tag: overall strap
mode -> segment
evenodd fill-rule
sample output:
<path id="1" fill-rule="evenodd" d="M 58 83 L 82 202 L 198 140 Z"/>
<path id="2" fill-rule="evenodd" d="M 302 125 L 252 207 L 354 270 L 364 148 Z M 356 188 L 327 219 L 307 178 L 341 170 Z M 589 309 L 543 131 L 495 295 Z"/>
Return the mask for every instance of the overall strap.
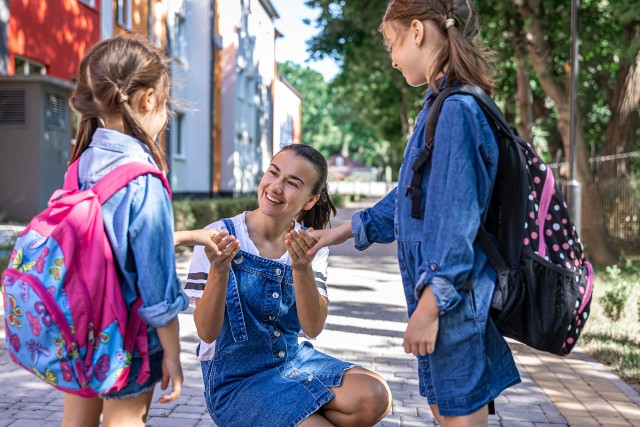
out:
<path id="1" fill-rule="evenodd" d="M 248 336 L 240 299 L 237 278 L 232 267 L 229 272 L 229 278 L 226 296 L 226 304 L 228 317 L 233 338 L 235 342 L 247 341 Z M 227 218 L 222 220 L 230 235 L 235 236 L 235 228 L 232 221 Z M 236 257 L 243 256 L 238 254 L 237 253 Z"/>
<path id="2" fill-rule="evenodd" d="M 222 220 L 226 228 L 230 235 L 236 236 L 235 228 L 232 221 L 228 218 L 222 219 Z"/>

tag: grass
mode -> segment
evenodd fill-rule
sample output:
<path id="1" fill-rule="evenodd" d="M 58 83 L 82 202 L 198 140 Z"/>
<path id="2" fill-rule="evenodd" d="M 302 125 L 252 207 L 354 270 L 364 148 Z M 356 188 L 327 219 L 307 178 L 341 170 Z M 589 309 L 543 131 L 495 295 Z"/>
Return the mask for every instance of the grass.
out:
<path id="1" fill-rule="evenodd" d="M 602 363 L 610 367 L 627 383 L 640 392 L 640 307 L 638 306 L 640 297 L 640 258 L 630 261 L 617 271 L 601 267 L 597 267 L 590 317 L 580 338 L 579 343 L 589 354 Z M 620 308 L 621 316 L 616 322 L 605 315 L 605 303 L 607 291 L 621 286 L 626 287 L 627 291 L 626 298 Z"/>

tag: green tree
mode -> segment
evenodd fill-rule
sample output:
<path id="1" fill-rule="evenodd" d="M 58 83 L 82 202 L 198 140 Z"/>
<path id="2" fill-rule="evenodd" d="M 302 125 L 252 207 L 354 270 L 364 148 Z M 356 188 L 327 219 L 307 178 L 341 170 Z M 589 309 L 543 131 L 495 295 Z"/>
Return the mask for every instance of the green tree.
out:
<path id="1" fill-rule="evenodd" d="M 341 153 L 369 166 L 380 166 L 387 158 L 387 152 L 388 144 L 384 141 L 380 141 L 368 121 L 364 121 L 358 111 L 351 108 L 351 103 L 347 101 L 351 95 L 347 85 L 339 84 L 330 84 L 325 82 L 322 75 L 306 66 L 300 65 L 290 62 L 279 64 L 279 72 L 293 84 L 300 93 L 303 99 L 302 116 L 302 142 L 314 146 L 326 156 L 330 156 Z"/>
<path id="2" fill-rule="evenodd" d="M 577 153 L 578 177 L 583 186 L 582 235 L 592 259 L 599 263 L 610 264 L 617 260 L 616 254 L 609 245 L 604 227 L 601 199 L 588 161 L 588 152 L 592 145 L 599 153 L 608 154 L 638 149 L 638 106 L 640 99 L 640 40 L 638 36 L 640 16 L 637 0 L 583 0 L 580 11 L 580 29 L 582 64 L 580 70 L 579 100 L 580 110 L 577 132 Z M 570 3 L 551 0 L 488 1 L 476 0 L 484 30 L 482 36 L 488 45 L 499 54 L 495 96 L 504 108 L 507 119 L 517 123 L 521 133 L 545 151 L 549 161 L 569 152 Z M 309 51 L 314 56 L 331 56 L 342 64 L 342 71 L 333 83 L 350 82 L 352 108 L 358 105 L 360 114 L 372 120 L 377 133 L 388 140 L 396 161 L 410 131 L 418 97 L 416 91 L 407 87 L 400 75 L 391 68 L 381 46 L 381 38 L 377 31 L 387 0 L 307 0 L 307 4 L 321 10 L 315 24 L 323 30 L 310 42 Z M 370 104 L 360 105 L 363 99 L 371 100 Z"/>

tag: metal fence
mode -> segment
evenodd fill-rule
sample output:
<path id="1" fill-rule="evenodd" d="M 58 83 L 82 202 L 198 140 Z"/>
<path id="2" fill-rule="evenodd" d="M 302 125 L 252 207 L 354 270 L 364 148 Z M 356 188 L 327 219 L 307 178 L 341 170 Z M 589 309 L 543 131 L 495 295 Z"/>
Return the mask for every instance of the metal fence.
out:
<path id="1" fill-rule="evenodd" d="M 627 254 L 640 254 L 640 151 L 609 156 L 591 157 L 590 162 L 593 174 L 598 186 L 602 202 L 605 227 L 613 243 Z M 553 170 L 560 185 L 564 189 L 564 178 L 569 166 L 565 161 L 547 165 Z"/>

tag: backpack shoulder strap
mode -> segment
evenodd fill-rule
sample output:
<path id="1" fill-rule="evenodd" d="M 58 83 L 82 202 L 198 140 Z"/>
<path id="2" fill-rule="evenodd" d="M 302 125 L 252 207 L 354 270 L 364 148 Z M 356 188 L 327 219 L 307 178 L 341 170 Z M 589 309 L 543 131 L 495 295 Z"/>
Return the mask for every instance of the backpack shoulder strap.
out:
<path id="1" fill-rule="evenodd" d="M 140 176 L 150 174 L 157 176 L 162 182 L 171 199 L 172 194 L 167 180 L 163 172 L 149 162 L 129 162 L 117 167 L 98 181 L 92 189 L 97 195 L 102 205 L 118 191 L 128 185 L 131 181 Z M 77 167 L 76 169 L 76 183 L 77 181 Z"/>
<path id="2" fill-rule="evenodd" d="M 78 190 L 79 188 L 78 174 L 79 162 L 80 159 L 77 159 L 68 166 L 66 174 L 64 179 L 63 190 L 73 191 L 74 190 Z"/>
<path id="3" fill-rule="evenodd" d="M 407 193 L 412 195 L 412 209 L 411 213 L 412 217 L 417 219 L 421 218 L 421 203 L 422 195 L 421 184 L 424 172 L 424 168 L 431 157 L 433 150 L 436 128 L 443 103 L 447 97 L 457 94 L 472 95 L 481 108 L 488 120 L 509 140 L 513 140 L 513 134 L 500 110 L 491 97 L 483 90 L 477 86 L 465 84 L 445 88 L 436 98 L 429 112 L 424 132 L 424 145 L 423 149 L 412 165 L 413 174 L 411 184 L 407 189 Z"/>

